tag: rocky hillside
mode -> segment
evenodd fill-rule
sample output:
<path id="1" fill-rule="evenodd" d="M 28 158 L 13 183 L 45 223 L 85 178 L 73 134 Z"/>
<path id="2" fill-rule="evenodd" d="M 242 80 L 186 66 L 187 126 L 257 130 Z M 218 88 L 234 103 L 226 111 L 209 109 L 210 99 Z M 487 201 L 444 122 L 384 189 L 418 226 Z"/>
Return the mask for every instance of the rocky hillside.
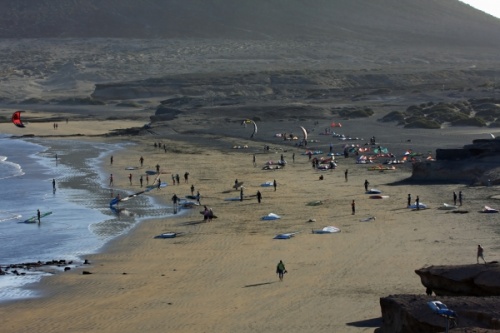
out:
<path id="1" fill-rule="evenodd" d="M 500 34 L 500 21 L 457 0 L 316 0 L 312 3 L 300 0 L 261 0 L 245 1 L 223 0 L 141 0 L 26 0 L 20 1 L 0 0 L 0 38 L 68 37 L 203 38 L 294 39 L 326 39 L 338 41 L 350 41 L 355 49 L 357 41 L 401 43 L 422 43 L 440 45 L 444 42 L 448 45 L 477 45 L 489 47 L 493 44 L 490 37 Z"/>

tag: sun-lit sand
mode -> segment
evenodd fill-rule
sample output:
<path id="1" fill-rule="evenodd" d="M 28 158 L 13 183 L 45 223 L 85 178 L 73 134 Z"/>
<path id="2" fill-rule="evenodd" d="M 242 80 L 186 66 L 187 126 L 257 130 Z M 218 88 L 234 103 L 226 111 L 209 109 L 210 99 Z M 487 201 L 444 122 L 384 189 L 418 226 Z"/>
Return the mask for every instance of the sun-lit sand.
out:
<path id="1" fill-rule="evenodd" d="M 225 149 L 211 149 L 180 140 L 174 141 L 149 136 L 91 139 L 134 142 L 133 146 L 114 154 L 114 164 L 110 165 L 108 156 L 102 162 L 106 169 L 115 176 L 115 188 L 139 190 L 138 176 L 160 164 L 160 178 L 170 185 L 147 193 L 170 205 L 173 194 L 182 197 L 190 194 L 191 184 L 201 195 L 201 204 L 212 208 L 218 218 L 208 223 L 203 223 L 202 207 L 184 210 L 174 218 L 145 221 L 125 235 L 115 240 L 100 253 L 84 257 L 93 264 L 44 279 L 36 288 L 43 292 L 44 297 L 1 304 L 4 332 L 355 332 L 371 332 L 378 326 L 380 315 L 379 298 L 393 294 L 423 294 L 425 290 L 413 270 L 429 265 L 475 263 L 475 247 L 481 242 L 487 260 L 493 260 L 496 244 L 495 215 L 478 213 L 485 202 L 495 205 L 489 197 L 495 194 L 495 187 L 467 187 L 463 185 L 390 184 L 410 177 L 410 168 L 398 168 L 394 171 L 368 171 L 368 165 L 356 165 L 353 159 L 339 158 L 337 170 L 321 172 L 313 169 L 303 149 L 271 141 L 269 152 L 264 151 L 261 144 L 242 139 L 249 149 L 234 149 L 228 141 Z M 59 125 L 58 134 L 97 134 L 107 130 L 139 125 L 128 121 L 107 123 L 93 121 L 71 122 Z M 452 191 L 464 191 L 464 208 L 469 214 L 455 214 L 438 209 L 444 202 L 451 203 Z M 277 161 L 282 153 L 288 162 L 285 168 L 273 171 L 261 170 L 267 160 Z M 415 211 L 406 208 L 407 193 L 429 205 L 430 209 Z M 380 189 L 387 199 L 369 199 L 363 184 L 366 178 L 371 187 Z M 235 178 L 243 182 L 245 201 L 228 201 L 224 199 L 238 197 L 240 192 L 232 188 Z M 326 226 L 337 226 L 342 232 L 334 234 L 314 234 L 310 231 Z M 280 283 L 275 271 L 278 260 L 283 260 L 288 272 Z M 154 236 L 164 232 L 183 233 L 178 238 L 155 240 Z M 274 240 L 274 235 L 287 232 L 300 232 L 289 240 Z M 50 126 L 45 132 L 52 133 L 51 123 L 34 124 L 30 131 L 40 136 L 39 127 Z M 281 215 L 281 220 L 263 221 L 261 217 L 270 213 Z M 180 185 L 172 185 L 171 174 L 180 174 Z M 132 187 L 128 181 L 128 166 L 134 166 Z M 259 185 L 277 180 L 277 190 Z M 167 145 L 167 152 L 152 145 L 155 141 Z M 17 131 L 12 125 L 1 124 L 0 130 Z M 351 201 L 356 201 L 356 215 L 351 214 Z M 262 203 L 258 204 L 255 193 L 262 192 Z M 217 147 L 226 145 L 224 139 L 218 138 Z M 372 215 L 377 218 L 369 222 L 360 221 Z M 313 201 L 321 201 L 321 206 L 306 205 Z M 140 167 L 139 156 L 145 157 L 144 166 Z M 186 170 L 189 174 L 188 183 L 182 178 Z M 253 167 L 252 158 L 255 152 L 257 165 Z M 348 182 L 344 178 L 345 169 L 349 170 Z M 264 137 L 271 137 L 271 133 L 258 133 Z M 93 274 L 82 275 L 83 269 Z"/>

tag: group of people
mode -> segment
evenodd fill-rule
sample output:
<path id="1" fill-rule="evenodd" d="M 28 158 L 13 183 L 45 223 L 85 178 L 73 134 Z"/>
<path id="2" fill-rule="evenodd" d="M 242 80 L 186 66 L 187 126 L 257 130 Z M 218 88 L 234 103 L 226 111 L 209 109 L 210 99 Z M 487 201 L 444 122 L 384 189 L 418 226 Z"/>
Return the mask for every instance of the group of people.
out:
<path id="1" fill-rule="evenodd" d="M 211 222 L 212 220 L 215 216 L 213 212 L 212 208 L 208 208 L 205 204 L 203 212 L 204 222 Z"/>
<path id="2" fill-rule="evenodd" d="M 459 205 L 462 206 L 463 200 L 463 196 L 462 191 L 459 191 L 458 196 L 457 195 L 457 194 L 454 190 L 453 193 L 453 200 L 455 207 L 457 204 L 457 199 L 458 197 Z"/>
<path id="3" fill-rule="evenodd" d="M 172 174 L 171 177 L 173 185 L 177 184 L 178 186 L 180 183 L 180 178 L 179 174 Z M 187 183 L 188 183 L 189 176 L 189 172 L 186 171 L 184 174 L 184 182 Z"/>

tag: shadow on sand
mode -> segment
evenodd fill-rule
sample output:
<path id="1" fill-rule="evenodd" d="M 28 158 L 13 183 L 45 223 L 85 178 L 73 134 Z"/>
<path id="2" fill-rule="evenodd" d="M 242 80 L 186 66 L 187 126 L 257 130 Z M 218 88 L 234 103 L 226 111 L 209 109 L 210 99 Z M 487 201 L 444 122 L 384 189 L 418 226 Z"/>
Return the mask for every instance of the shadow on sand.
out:
<path id="1" fill-rule="evenodd" d="M 256 287 L 264 285 L 267 285 L 272 284 L 277 282 L 275 281 L 271 282 L 266 282 L 254 284 L 246 285 L 245 284 L 244 288 L 252 287 Z"/>
<path id="2" fill-rule="evenodd" d="M 354 322 L 346 323 L 347 326 L 362 327 L 381 327 L 383 322 L 381 317 L 377 317 L 379 318 L 374 318 L 360 321 Z"/>
<path id="3" fill-rule="evenodd" d="M 196 225 L 205 223 L 205 221 L 201 220 L 196 220 L 192 221 L 188 221 L 177 224 L 180 226 L 183 226 Z"/>

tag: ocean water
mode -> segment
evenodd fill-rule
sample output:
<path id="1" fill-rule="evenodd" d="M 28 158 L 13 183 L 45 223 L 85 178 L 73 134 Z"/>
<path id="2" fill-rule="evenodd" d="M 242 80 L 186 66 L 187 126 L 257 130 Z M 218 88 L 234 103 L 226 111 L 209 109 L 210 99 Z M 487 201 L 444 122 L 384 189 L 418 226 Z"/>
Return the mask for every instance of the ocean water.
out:
<path id="1" fill-rule="evenodd" d="M 118 214 L 109 208 L 109 201 L 119 193 L 124 196 L 132 193 L 117 189 L 106 188 L 108 176 L 102 168 L 102 163 L 109 154 L 125 146 L 107 144 L 69 141 L 32 139 L 28 141 L 0 136 L 0 241 L 2 245 L 0 252 L 0 266 L 3 268 L 9 265 L 30 262 L 58 260 L 74 261 L 74 265 L 81 264 L 86 254 L 96 253 L 107 242 L 129 230 L 140 221 L 152 217 L 170 217 L 172 212 L 171 207 L 160 205 L 147 195 L 142 195 L 126 202 L 126 210 Z M 47 274 L 38 271 L 27 271 L 23 277 L 12 274 L 0 275 L 0 301 L 18 299 L 38 296 L 34 290 L 24 286 L 38 281 Z M 41 223 L 22 223 L 36 214 L 38 208 L 43 213 L 52 211 L 52 214 L 42 218 Z M 56 190 L 51 186 L 54 178 L 56 182 Z"/>

